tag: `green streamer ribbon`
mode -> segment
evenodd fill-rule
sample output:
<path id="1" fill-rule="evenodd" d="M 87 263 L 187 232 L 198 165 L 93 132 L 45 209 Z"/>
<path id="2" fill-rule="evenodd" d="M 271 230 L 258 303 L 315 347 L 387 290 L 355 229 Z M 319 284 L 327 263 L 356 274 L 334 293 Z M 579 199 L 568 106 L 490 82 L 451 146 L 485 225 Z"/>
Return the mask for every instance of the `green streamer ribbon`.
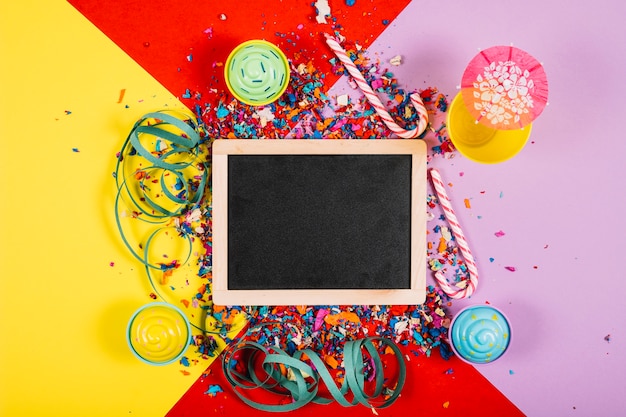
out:
<path id="1" fill-rule="evenodd" d="M 199 207 L 208 184 L 209 168 L 199 157 L 201 138 L 196 118 L 184 113 L 168 110 L 148 113 L 135 123 L 120 150 L 114 174 L 116 180 L 117 192 L 115 200 L 115 220 L 123 242 L 133 256 L 144 265 L 151 287 L 160 298 L 166 301 L 153 278 L 153 271 L 168 269 L 167 265 L 154 262 L 150 258 L 150 249 L 160 234 L 171 232 L 186 241 L 186 250 L 182 258 L 181 266 L 190 260 L 192 251 L 193 235 L 182 233 L 170 224 L 173 218 L 183 215 L 189 210 Z M 122 209 L 130 210 L 132 218 L 154 226 L 144 245 L 131 243 L 124 228 L 120 213 Z M 127 162 L 134 158 L 134 164 Z"/>
<path id="2" fill-rule="evenodd" d="M 344 349 L 344 377 L 341 387 L 337 385 L 326 365 L 317 353 L 309 349 L 298 350 L 292 356 L 278 347 L 265 347 L 253 341 L 245 341 L 231 345 L 224 353 L 222 363 L 224 375 L 238 397 L 246 404 L 259 410 L 273 412 L 286 412 L 298 409 L 311 402 L 319 404 L 330 404 L 333 400 L 345 407 L 361 404 L 369 408 L 384 408 L 390 406 L 399 396 L 404 385 L 406 377 L 406 368 L 402 354 L 397 345 L 388 339 L 380 337 L 369 337 L 346 342 Z M 397 362 L 398 375 L 396 385 L 393 390 L 384 387 L 384 368 L 379 352 L 379 348 L 391 347 Z M 254 401 L 244 394 L 247 390 L 262 389 L 271 393 L 292 398 L 289 404 L 267 404 Z M 366 390 L 365 365 L 368 361 L 373 365 L 374 383 L 373 389 Z M 332 398 L 328 398 L 317 395 L 322 381 Z M 368 353 L 364 356 L 363 348 Z M 378 399 L 382 395 L 387 398 Z"/>

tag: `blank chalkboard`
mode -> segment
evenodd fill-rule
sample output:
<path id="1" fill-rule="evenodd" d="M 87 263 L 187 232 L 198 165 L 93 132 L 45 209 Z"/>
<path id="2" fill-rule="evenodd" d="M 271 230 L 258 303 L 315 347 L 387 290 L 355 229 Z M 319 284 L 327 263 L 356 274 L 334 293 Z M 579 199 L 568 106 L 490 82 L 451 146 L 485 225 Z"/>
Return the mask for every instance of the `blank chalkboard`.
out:
<path id="1" fill-rule="evenodd" d="M 425 216 L 425 144 L 421 141 L 391 140 L 216 140 L 213 146 L 213 300 L 217 305 L 338 304 L 420 304 L 425 296 Z"/>

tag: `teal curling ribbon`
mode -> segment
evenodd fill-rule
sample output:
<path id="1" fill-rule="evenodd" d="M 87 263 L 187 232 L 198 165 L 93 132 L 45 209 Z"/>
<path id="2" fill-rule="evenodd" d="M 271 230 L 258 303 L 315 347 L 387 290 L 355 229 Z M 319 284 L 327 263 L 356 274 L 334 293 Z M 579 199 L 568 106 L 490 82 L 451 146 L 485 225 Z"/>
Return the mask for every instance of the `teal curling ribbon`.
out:
<path id="1" fill-rule="evenodd" d="M 145 266 L 149 281 L 155 293 L 164 299 L 152 277 L 152 270 L 162 270 L 169 266 L 151 262 L 149 258 L 150 247 L 159 234 L 169 229 L 176 230 L 169 223 L 172 218 L 182 215 L 187 211 L 199 207 L 208 183 L 208 165 L 199 159 L 201 138 L 197 120 L 186 114 L 169 111 L 147 113 L 134 124 L 120 151 L 114 174 L 116 181 L 117 193 L 115 200 L 115 211 L 116 223 L 122 239 L 131 254 Z M 120 211 L 123 207 L 130 210 L 134 218 L 155 226 L 144 245 L 134 245 L 129 242 L 120 218 Z M 192 252 L 192 236 L 188 233 L 175 232 L 187 241 L 187 252 L 181 264 L 188 263 Z M 142 158 L 135 165 L 127 166 L 128 160 L 134 158 Z"/>
<path id="2" fill-rule="evenodd" d="M 390 340 L 380 337 L 370 337 L 346 342 L 344 349 L 344 380 L 339 388 L 325 364 L 318 354 L 309 349 L 297 351 L 291 356 L 278 347 L 265 347 L 255 342 L 245 341 L 231 345 L 223 354 L 222 367 L 226 378 L 239 398 L 250 406 L 263 411 L 278 412 L 286 412 L 298 409 L 309 403 L 328 404 L 334 400 L 345 407 L 361 404 L 369 408 L 384 408 L 390 406 L 399 396 L 404 385 L 406 377 L 406 368 L 402 354 L 397 345 Z M 395 355 L 398 367 L 398 376 L 395 389 L 385 389 L 384 369 L 378 348 L 390 347 Z M 290 397 L 292 401 L 287 404 L 264 404 L 250 399 L 243 392 L 254 389 L 262 389 L 272 393 Z M 365 362 L 373 364 L 375 381 L 373 391 L 368 394 L 365 387 Z M 332 398 L 318 396 L 319 382 L 323 382 Z M 377 399 L 382 395 L 387 397 L 381 401 Z M 245 372 L 237 371 L 243 368 Z M 363 353 L 364 348 L 368 356 Z M 243 359 L 243 363 L 237 365 Z"/>

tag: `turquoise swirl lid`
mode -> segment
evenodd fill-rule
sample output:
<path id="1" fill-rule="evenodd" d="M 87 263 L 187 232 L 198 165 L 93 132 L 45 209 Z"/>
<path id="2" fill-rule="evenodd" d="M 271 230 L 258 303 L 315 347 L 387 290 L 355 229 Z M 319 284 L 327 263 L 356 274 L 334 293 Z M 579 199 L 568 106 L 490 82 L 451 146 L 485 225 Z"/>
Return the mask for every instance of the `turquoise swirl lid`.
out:
<path id="1" fill-rule="evenodd" d="M 453 320 L 450 327 L 450 344 L 453 350 L 462 360 L 475 364 L 482 364 L 491 362 L 502 356 L 509 346 L 511 338 L 511 329 L 508 321 L 502 312 L 490 305 L 468 307 L 460 311 Z"/>
<path id="2" fill-rule="evenodd" d="M 290 78 L 289 65 L 286 57 L 282 51 L 272 43 L 262 40 L 250 40 L 239 45 L 228 56 L 225 66 L 225 81 L 230 92 L 239 100 L 250 105 L 259 106 L 271 103 L 280 97 L 287 87 Z"/>

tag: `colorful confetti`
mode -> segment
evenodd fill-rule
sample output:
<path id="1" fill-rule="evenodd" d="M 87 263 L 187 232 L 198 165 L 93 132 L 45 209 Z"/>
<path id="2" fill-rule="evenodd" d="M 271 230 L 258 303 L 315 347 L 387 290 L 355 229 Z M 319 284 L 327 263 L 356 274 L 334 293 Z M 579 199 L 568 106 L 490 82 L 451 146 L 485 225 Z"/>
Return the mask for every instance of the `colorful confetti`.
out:
<path id="1" fill-rule="evenodd" d="M 213 358 L 219 350 L 218 339 L 231 344 L 228 334 L 243 320 L 249 322 L 248 338 L 265 346 L 279 346 L 291 353 L 308 347 L 319 353 L 330 367 L 341 370 L 342 348 L 346 341 L 371 336 L 382 336 L 402 345 L 415 345 L 414 355 L 431 355 L 435 350 L 447 360 L 452 354 L 446 340 L 450 322 L 444 307 L 449 299 L 437 288 L 429 286 L 425 303 L 417 306 L 263 306 L 213 306 L 211 302 L 212 254 L 211 196 L 207 193 L 201 199 L 190 204 L 165 221 L 182 237 L 200 243 L 201 251 L 193 253 L 191 261 L 197 265 L 197 274 L 202 284 L 191 299 L 177 299 L 189 313 L 199 316 L 205 311 L 216 326 L 194 337 L 193 343 L 199 358 Z M 330 96 L 324 77 L 311 61 L 301 60 L 301 53 L 291 63 L 291 79 L 286 91 L 277 101 L 266 106 L 252 107 L 235 100 L 217 80 L 210 81 L 208 98 L 190 88 L 181 93 L 181 99 L 196 114 L 201 141 L 198 145 L 198 167 L 209 167 L 211 140 L 215 138 L 302 139 L 377 139 L 391 137 L 392 134 L 363 96 L 348 95 Z M 366 80 L 381 97 L 386 97 L 389 112 L 398 124 L 412 130 L 419 120 L 408 98 L 412 92 L 402 89 L 393 74 L 385 65 L 402 65 L 401 55 L 396 56 L 387 63 L 369 59 L 367 52 L 359 43 L 345 40 L 342 45 Z M 468 271 L 442 214 L 436 196 L 428 195 L 429 219 L 435 223 L 429 232 L 428 261 L 432 271 L 447 270 L 458 286 Z M 432 86 L 418 91 L 429 113 L 430 126 L 422 136 L 429 147 L 428 160 L 438 157 L 454 158 L 455 150 L 447 135 L 445 116 L 448 106 L 447 97 Z M 177 260 L 160 263 L 162 275 L 157 287 L 167 285 L 178 274 L 180 264 Z M 326 21 L 331 12 L 326 0 L 317 0 L 317 20 Z M 344 66 L 334 58 L 329 60 L 336 75 L 347 75 Z M 334 18 L 329 27 L 339 39 L 343 39 L 340 26 Z M 202 182 L 196 177 L 189 180 L 189 192 L 195 192 Z M 278 35 L 294 46 L 298 38 L 293 33 Z M 157 154 L 167 154 L 167 149 L 160 143 L 152 150 Z M 211 386 L 206 394 L 212 396 L 222 391 L 219 386 Z M 136 158 L 132 150 L 119 158 Z M 203 31 L 209 37 L 213 37 L 213 27 Z M 183 58 L 191 63 L 194 56 L 190 53 Z M 145 217 L 143 213 L 133 212 L 128 216 Z M 180 187 L 172 186 L 171 193 L 180 191 Z M 136 179 L 148 185 L 144 177 Z M 466 206 L 470 209 L 470 200 L 466 199 Z M 215 61 L 214 66 L 224 65 Z M 123 89 L 119 100 L 123 99 Z"/>

